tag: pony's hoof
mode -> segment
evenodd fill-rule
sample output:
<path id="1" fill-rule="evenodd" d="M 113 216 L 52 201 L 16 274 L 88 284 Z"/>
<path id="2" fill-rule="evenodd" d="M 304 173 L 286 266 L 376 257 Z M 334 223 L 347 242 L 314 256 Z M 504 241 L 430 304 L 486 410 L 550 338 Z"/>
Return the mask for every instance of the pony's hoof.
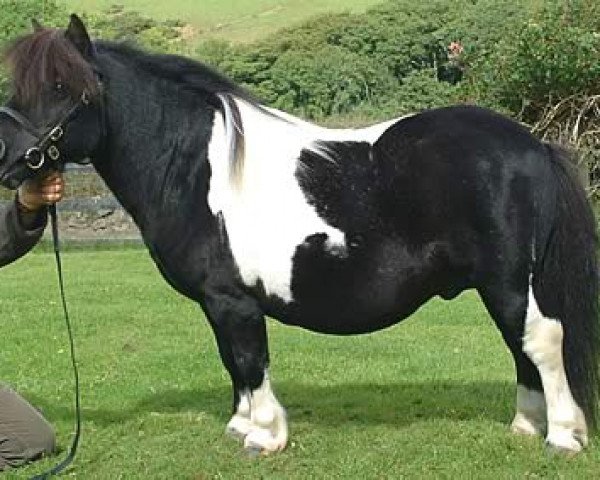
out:
<path id="1" fill-rule="evenodd" d="M 225 430 L 225 434 L 236 439 L 243 441 L 252 428 L 251 422 L 247 419 L 240 416 L 234 416 L 227 425 Z"/>
<path id="2" fill-rule="evenodd" d="M 583 447 L 585 443 L 585 439 L 568 430 L 561 431 L 552 433 L 554 434 L 549 434 L 546 440 L 546 445 L 549 452 L 553 454 L 557 454 L 570 457 L 573 456 L 582 451 Z"/>
<path id="3" fill-rule="evenodd" d="M 554 456 L 558 456 L 570 458 L 578 454 L 580 450 L 576 450 L 568 448 L 561 446 L 559 446 L 546 442 L 546 450 L 549 455 Z"/>
<path id="4" fill-rule="evenodd" d="M 536 422 L 522 415 L 517 415 L 511 424 L 510 429 L 513 434 L 517 435 L 526 436 L 530 436 L 543 435 L 546 429 L 544 424 L 541 422 Z"/>
<path id="5" fill-rule="evenodd" d="M 242 441 L 244 440 L 245 436 L 243 433 L 236 429 L 235 428 L 227 427 L 225 431 L 226 435 L 234 439 Z"/>
<path id="6" fill-rule="evenodd" d="M 262 448 L 259 446 L 252 445 L 254 446 L 249 446 L 245 447 L 245 451 L 249 458 L 256 458 L 260 456 L 262 452 Z"/>
<path id="7" fill-rule="evenodd" d="M 534 426 L 530 424 L 529 425 L 525 424 L 515 424 L 513 423 L 510 428 L 511 433 L 521 436 L 535 436 L 541 434 L 540 430 Z"/>
<path id="8" fill-rule="evenodd" d="M 278 440 L 268 429 L 254 429 L 244 438 L 244 446 L 247 451 L 259 450 L 261 455 L 268 455 L 279 451 L 285 449 L 285 440 Z"/>

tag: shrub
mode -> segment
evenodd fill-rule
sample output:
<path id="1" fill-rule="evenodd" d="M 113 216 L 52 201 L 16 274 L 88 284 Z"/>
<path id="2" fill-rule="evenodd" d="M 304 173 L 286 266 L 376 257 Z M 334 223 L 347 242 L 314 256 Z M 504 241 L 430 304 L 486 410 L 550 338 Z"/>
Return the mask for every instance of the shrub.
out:
<path id="1" fill-rule="evenodd" d="M 285 29 L 270 37 L 250 45 L 229 46 L 221 42 L 209 42 L 199 47 L 196 53 L 201 59 L 225 72 L 236 81 L 244 85 L 269 104 L 313 119 L 319 119 L 331 115 L 345 114 L 356 109 L 368 114 L 379 112 L 383 117 L 391 108 L 414 109 L 419 99 L 427 106 L 447 103 L 449 88 L 447 83 L 457 83 L 463 74 L 458 65 L 449 58 L 447 47 L 450 37 L 444 26 L 459 15 L 460 9 L 455 6 L 468 4 L 467 0 L 452 2 L 440 0 L 419 4 L 405 0 L 395 0 L 362 14 L 340 14 L 319 16 L 293 28 Z M 429 96 L 424 86 L 425 82 L 432 88 Z M 408 99 L 403 103 L 398 101 L 399 96 Z"/>
<path id="2" fill-rule="evenodd" d="M 289 51 L 279 57 L 270 69 L 270 78 L 257 85 L 257 93 L 273 99 L 273 105 L 278 108 L 297 113 L 303 116 L 317 119 L 336 114 L 344 113 L 364 102 L 376 102 L 376 98 L 382 98 L 398 87 L 398 83 L 388 71 L 377 64 L 373 59 L 333 46 L 324 46 L 311 52 Z"/>
<path id="3" fill-rule="evenodd" d="M 135 12 L 126 11 L 121 7 L 115 6 L 104 12 L 83 16 L 92 36 L 108 39 L 133 41 L 151 49 L 166 52 L 185 52 L 185 46 L 178 31 L 182 24 L 175 22 L 159 22 Z M 64 6 L 53 0 L 44 0 L 42 9 L 39 0 L 0 0 L 0 42 L 6 45 L 8 41 L 31 31 L 31 19 L 36 18 L 45 26 L 66 27 L 69 16 Z M 0 69 L 0 102 L 4 102 L 8 94 L 9 83 L 5 72 Z"/>
<path id="4" fill-rule="evenodd" d="M 600 92 L 600 6 L 595 1 L 575 0 L 570 2 L 546 2 L 541 10 L 534 13 L 528 21 L 524 22 L 514 35 L 503 39 L 492 53 L 475 64 L 469 74 L 467 92 L 480 102 L 497 106 L 528 122 L 534 122 L 542 113 L 547 105 L 573 95 L 586 95 Z"/>
<path id="5" fill-rule="evenodd" d="M 167 21 L 161 22 L 145 16 L 136 11 L 130 11 L 119 5 L 115 5 L 102 12 L 85 15 L 85 19 L 91 34 L 96 37 L 106 39 L 132 42 L 155 51 L 174 53 L 184 52 L 186 47 L 180 33 L 183 23 L 175 21 Z"/>
<path id="6" fill-rule="evenodd" d="M 66 11 L 63 7 L 52 0 L 45 1 L 41 10 L 39 0 L 0 0 L 0 10 L 2 13 L 0 16 L 0 43 L 4 49 L 9 41 L 32 30 L 31 20 L 35 18 L 42 23 L 46 25 L 52 26 L 66 23 L 68 18 Z M 9 85 L 7 74 L 0 68 L 0 103 L 4 103 L 8 95 Z"/>

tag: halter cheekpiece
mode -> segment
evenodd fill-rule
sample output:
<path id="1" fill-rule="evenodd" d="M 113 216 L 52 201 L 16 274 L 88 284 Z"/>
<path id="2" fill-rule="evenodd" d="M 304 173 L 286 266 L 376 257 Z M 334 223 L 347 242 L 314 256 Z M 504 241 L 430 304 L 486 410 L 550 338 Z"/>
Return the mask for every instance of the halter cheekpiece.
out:
<path id="1" fill-rule="evenodd" d="M 25 151 L 25 153 L 22 157 L 29 169 L 36 171 L 43 167 L 47 157 L 55 163 L 61 157 L 61 153 L 57 143 L 63 136 L 67 122 L 75 115 L 80 108 L 90 104 L 89 96 L 85 90 L 77 102 L 65 112 L 53 126 L 42 132 L 37 128 L 23 115 L 9 107 L 4 106 L 0 107 L 0 114 L 5 114 L 15 121 L 29 133 L 37 139 L 36 143 Z"/>

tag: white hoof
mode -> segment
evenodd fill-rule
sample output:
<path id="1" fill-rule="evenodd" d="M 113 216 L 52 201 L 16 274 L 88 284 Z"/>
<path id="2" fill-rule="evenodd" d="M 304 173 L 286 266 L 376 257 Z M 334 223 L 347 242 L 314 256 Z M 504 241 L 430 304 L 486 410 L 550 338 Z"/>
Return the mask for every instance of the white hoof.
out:
<path id="1" fill-rule="evenodd" d="M 261 455 L 266 455 L 280 451 L 284 449 L 287 442 L 287 438 L 276 437 L 268 429 L 257 428 L 249 432 L 244 441 L 244 448 L 252 453 L 258 451 Z"/>
<path id="2" fill-rule="evenodd" d="M 587 434 L 578 434 L 571 429 L 564 428 L 556 429 L 549 433 L 546 439 L 547 445 L 553 449 L 568 454 L 575 454 L 580 452 L 587 443 Z"/>
<path id="3" fill-rule="evenodd" d="M 511 424 L 510 428 L 512 433 L 519 435 L 533 436 L 538 435 L 544 435 L 545 431 L 545 424 L 541 422 L 537 422 L 533 420 L 528 418 L 524 415 L 520 413 L 517 413 L 514 418 Z"/>
<path id="4" fill-rule="evenodd" d="M 543 392 L 536 390 L 527 388 L 520 384 L 517 385 L 516 406 L 516 413 L 511 424 L 511 431 L 516 434 L 521 435 L 544 435 L 547 431 L 547 419 L 546 402 Z"/>
<path id="5" fill-rule="evenodd" d="M 249 419 L 237 414 L 235 414 L 228 423 L 226 429 L 226 434 L 243 441 L 253 427 L 252 423 Z"/>
<path id="6" fill-rule="evenodd" d="M 226 433 L 243 441 L 245 449 L 252 455 L 267 454 L 283 450 L 287 444 L 288 434 L 285 411 L 272 392 L 267 372 L 265 372 L 263 383 L 257 388 L 250 392 L 242 392 L 237 410 L 227 425 Z"/>

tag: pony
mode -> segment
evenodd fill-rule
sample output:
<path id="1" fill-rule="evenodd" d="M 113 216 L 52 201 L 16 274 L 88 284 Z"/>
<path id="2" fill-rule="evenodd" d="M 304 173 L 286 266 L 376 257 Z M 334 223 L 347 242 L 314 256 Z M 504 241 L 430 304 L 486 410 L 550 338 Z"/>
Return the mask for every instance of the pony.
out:
<path id="1" fill-rule="evenodd" d="M 0 110 L 0 183 L 11 188 L 47 169 L 60 169 L 67 162 L 90 162 L 134 220 L 158 269 L 172 287 L 201 306 L 213 330 L 220 357 L 232 380 L 233 410 L 225 431 L 241 439 L 246 450 L 270 453 L 284 449 L 289 438 L 285 410 L 276 397 L 271 383 L 265 314 L 287 324 L 327 334 L 364 334 L 398 323 L 435 295 L 449 300 L 468 288 L 477 291 L 513 356 L 516 372 L 516 412 L 510 428 L 517 434 L 544 435 L 548 446 L 571 453 L 582 451 L 596 422 L 598 386 L 598 280 L 596 228 L 592 212 L 566 149 L 537 140 L 523 126 L 489 110 L 466 105 L 430 110 L 359 129 L 327 129 L 265 106 L 232 81 L 199 62 L 179 56 L 150 54 L 125 44 L 99 40 L 92 41 L 82 21 L 74 14 L 65 30 L 40 27 L 13 42 L 4 58 L 12 76 L 12 96 Z"/>

